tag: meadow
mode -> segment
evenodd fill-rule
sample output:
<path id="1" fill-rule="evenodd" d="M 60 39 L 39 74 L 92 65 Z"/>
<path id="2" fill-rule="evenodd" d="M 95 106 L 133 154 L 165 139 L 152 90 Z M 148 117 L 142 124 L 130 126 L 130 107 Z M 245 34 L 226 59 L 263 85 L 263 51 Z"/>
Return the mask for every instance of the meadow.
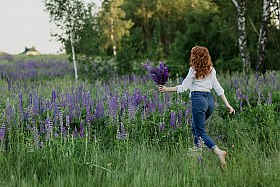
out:
<path id="1" fill-rule="evenodd" d="M 194 147 L 190 126 L 192 121 L 189 91 L 183 93 L 179 95 L 175 93 L 159 93 L 150 75 L 141 76 L 135 75 L 119 76 L 111 72 L 111 78 L 107 80 L 84 80 L 77 83 L 74 78 L 72 65 L 65 58 L 53 57 L 37 57 L 33 59 L 15 57 L 0 56 L 0 125 L 0 186 L 185 186 L 279 186 L 280 182 L 280 119 L 279 115 L 280 103 L 280 92 L 279 88 L 280 72 L 268 71 L 264 75 L 241 72 L 237 73 L 219 72 L 217 78 L 224 89 L 227 99 L 236 111 L 236 115 L 230 115 L 220 99 L 212 89 L 211 93 L 215 101 L 215 109 L 211 117 L 206 122 L 206 131 L 219 147 L 227 152 L 227 166 L 223 172 L 220 167 L 220 162 L 216 155 L 205 146 L 201 151 Z M 175 86 L 180 84 L 182 80 L 178 78 L 168 82 L 168 86 Z"/>

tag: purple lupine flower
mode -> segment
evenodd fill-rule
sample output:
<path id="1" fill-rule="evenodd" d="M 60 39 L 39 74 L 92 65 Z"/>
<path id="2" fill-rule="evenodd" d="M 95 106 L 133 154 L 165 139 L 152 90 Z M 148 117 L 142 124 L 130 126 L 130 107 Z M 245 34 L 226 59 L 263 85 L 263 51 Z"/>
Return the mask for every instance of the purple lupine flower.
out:
<path id="1" fill-rule="evenodd" d="M 32 104 L 32 92 L 30 92 L 29 95 L 29 106 L 33 105 Z"/>
<path id="2" fill-rule="evenodd" d="M 19 107 L 20 121 L 21 123 L 23 120 L 23 113 L 22 100 L 22 93 L 23 92 L 19 91 Z"/>
<path id="3" fill-rule="evenodd" d="M 55 102 L 56 98 L 56 94 L 54 88 L 52 91 L 51 104 L 53 104 Z"/>
<path id="4" fill-rule="evenodd" d="M 174 130 L 175 126 L 175 113 L 173 113 L 172 109 L 171 111 L 171 119 L 170 123 L 171 127 L 171 131 L 174 131 L 175 129 Z"/>
<path id="5" fill-rule="evenodd" d="M 198 159 L 198 163 L 197 161 L 198 165 L 199 163 L 203 164 L 203 160 L 201 155 Z"/>
<path id="6" fill-rule="evenodd" d="M 246 101 L 248 106 L 251 107 L 251 105 L 250 105 L 248 96 L 245 96 Z"/>
<path id="7" fill-rule="evenodd" d="M 183 124 L 182 114 L 182 110 L 180 110 L 179 115 L 179 124 L 183 125 L 182 122 Z"/>
<path id="8" fill-rule="evenodd" d="M 145 67 L 148 70 L 152 77 L 154 81 L 157 85 L 165 85 L 167 83 L 168 79 L 171 76 L 168 73 L 168 66 L 167 64 L 165 68 L 164 65 L 161 61 L 159 64 L 159 66 L 158 66 L 154 69 L 151 65 L 149 61 L 150 60 L 147 60 L 147 64 L 142 64 L 144 68 Z"/>
<path id="9" fill-rule="evenodd" d="M 66 141 L 67 137 L 67 132 L 66 127 L 62 126 L 62 128 L 63 140 Z"/>
<path id="10" fill-rule="evenodd" d="M 90 125 L 91 125 L 90 121 L 91 117 L 90 108 L 89 105 L 86 110 L 87 112 L 87 129 L 89 140 L 90 138 Z"/>
<path id="11" fill-rule="evenodd" d="M 5 124 L 3 123 L 1 127 L 0 133 L 0 137 L 1 143 L 2 145 L 4 140 L 5 134 Z"/>
<path id="12" fill-rule="evenodd" d="M 243 111 L 242 100 L 240 102 L 240 111 L 242 112 Z"/>
<path id="13" fill-rule="evenodd" d="M 73 135 L 74 138 L 78 137 L 78 132 L 76 127 L 75 126 L 74 133 L 74 137 Z"/>
<path id="14" fill-rule="evenodd" d="M 268 105 L 271 105 L 272 103 L 272 95 L 271 91 L 268 95 L 268 97 L 265 103 Z"/>
<path id="15" fill-rule="evenodd" d="M 219 135 L 219 136 L 215 138 L 216 140 L 221 138 L 223 138 L 221 137 L 226 138 L 226 135 L 222 134 L 223 135 Z"/>
<path id="16" fill-rule="evenodd" d="M 40 126 L 40 132 L 41 130 L 40 134 L 44 134 L 45 128 L 42 122 L 43 121 L 40 121 L 41 125 Z"/>
<path id="17" fill-rule="evenodd" d="M 36 125 L 34 125 L 33 128 L 33 137 L 36 148 L 37 146 L 38 152 L 39 150 L 39 140 L 38 131 L 36 127 Z"/>
<path id="18" fill-rule="evenodd" d="M 215 103 L 217 109 L 219 106 L 217 102 L 217 97 L 215 97 Z"/>
<path id="19" fill-rule="evenodd" d="M 42 97 L 43 96 L 39 95 L 39 101 L 38 106 L 39 114 L 41 114 L 42 116 L 43 112 L 43 108 L 42 101 Z"/>
<path id="20" fill-rule="evenodd" d="M 79 118 L 81 113 L 80 104 L 77 105 L 76 113 L 77 119 Z"/>
<path id="21" fill-rule="evenodd" d="M 162 111 L 163 107 L 161 102 L 159 100 L 158 113 L 161 114 L 162 114 Z"/>
<path id="22" fill-rule="evenodd" d="M 66 126 L 69 127 L 69 116 L 67 114 L 66 119 Z"/>
<path id="23" fill-rule="evenodd" d="M 44 143 L 42 142 L 41 141 L 40 145 L 43 149 L 44 146 Z"/>
<path id="24" fill-rule="evenodd" d="M 119 134 L 119 140 L 123 140 L 126 139 L 127 135 L 126 134 L 125 127 L 121 122 L 121 132 Z"/>
<path id="25" fill-rule="evenodd" d="M 165 127 L 165 123 L 161 123 L 160 127 L 159 125 L 160 131 L 163 131 L 163 127 Z"/>
<path id="26" fill-rule="evenodd" d="M 61 132 L 63 129 L 63 114 L 61 110 L 59 110 L 59 122 L 60 120 L 59 129 L 59 134 L 61 134 Z"/>
<path id="27" fill-rule="evenodd" d="M 235 89 L 239 88 L 238 87 L 238 78 L 236 78 L 235 81 Z"/>
<path id="28" fill-rule="evenodd" d="M 30 124 L 27 124 L 27 128 L 25 129 L 30 130 L 31 130 Z"/>
<path id="29" fill-rule="evenodd" d="M 159 127 L 160 131 L 163 131 L 163 127 L 160 125 Z"/>

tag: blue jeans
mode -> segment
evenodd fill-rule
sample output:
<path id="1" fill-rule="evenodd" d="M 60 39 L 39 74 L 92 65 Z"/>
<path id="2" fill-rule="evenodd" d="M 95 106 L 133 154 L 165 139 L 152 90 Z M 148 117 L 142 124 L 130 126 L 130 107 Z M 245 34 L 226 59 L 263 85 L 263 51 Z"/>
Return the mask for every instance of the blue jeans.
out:
<path id="1" fill-rule="evenodd" d="M 217 146 L 211 138 L 206 134 L 205 129 L 205 121 L 209 118 L 212 113 L 214 109 L 214 101 L 210 93 L 211 92 L 207 92 L 195 91 L 191 93 L 192 113 L 192 128 L 191 126 L 192 133 L 194 137 L 194 141 L 195 145 L 198 145 L 198 141 L 200 136 L 204 142 L 204 144 L 212 150 Z"/>

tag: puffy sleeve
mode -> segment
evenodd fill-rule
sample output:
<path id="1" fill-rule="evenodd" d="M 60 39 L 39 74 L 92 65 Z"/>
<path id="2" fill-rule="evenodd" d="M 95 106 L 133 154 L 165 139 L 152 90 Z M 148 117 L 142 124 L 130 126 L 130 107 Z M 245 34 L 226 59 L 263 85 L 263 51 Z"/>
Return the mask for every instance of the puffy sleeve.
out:
<path id="1" fill-rule="evenodd" d="M 221 86 L 216 77 L 216 72 L 214 68 L 212 70 L 212 77 L 213 87 L 218 96 L 222 95 L 224 92 L 224 90 Z"/>
<path id="2" fill-rule="evenodd" d="M 195 78 L 194 72 L 192 67 L 190 67 L 187 77 L 184 79 L 181 85 L 177 85 L 176 88 L 177 86 L 177 93 L 181 93 L 188 90 L 193 81 L 194 76 Z"/>

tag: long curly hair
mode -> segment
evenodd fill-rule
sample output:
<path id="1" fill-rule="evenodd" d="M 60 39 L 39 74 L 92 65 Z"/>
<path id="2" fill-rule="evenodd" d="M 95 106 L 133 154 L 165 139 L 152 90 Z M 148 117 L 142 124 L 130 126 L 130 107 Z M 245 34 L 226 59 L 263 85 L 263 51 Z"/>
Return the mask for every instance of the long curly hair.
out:
<path id="1" fill-rule="evenodd" d="M 190 59 L 191 61 L 190 66 L 193 67 L 196 72 L 195 77 L 197 79 L 201 78 L 203 79 L 209 75 L 212 71 L 211 67 L 213 67 L 213 65 L 211 62 L 211 58 L 208 49 L 204 47 L 196 46 L 194 47 L 193 47 L 191 51 L 191 55 Z"/>

